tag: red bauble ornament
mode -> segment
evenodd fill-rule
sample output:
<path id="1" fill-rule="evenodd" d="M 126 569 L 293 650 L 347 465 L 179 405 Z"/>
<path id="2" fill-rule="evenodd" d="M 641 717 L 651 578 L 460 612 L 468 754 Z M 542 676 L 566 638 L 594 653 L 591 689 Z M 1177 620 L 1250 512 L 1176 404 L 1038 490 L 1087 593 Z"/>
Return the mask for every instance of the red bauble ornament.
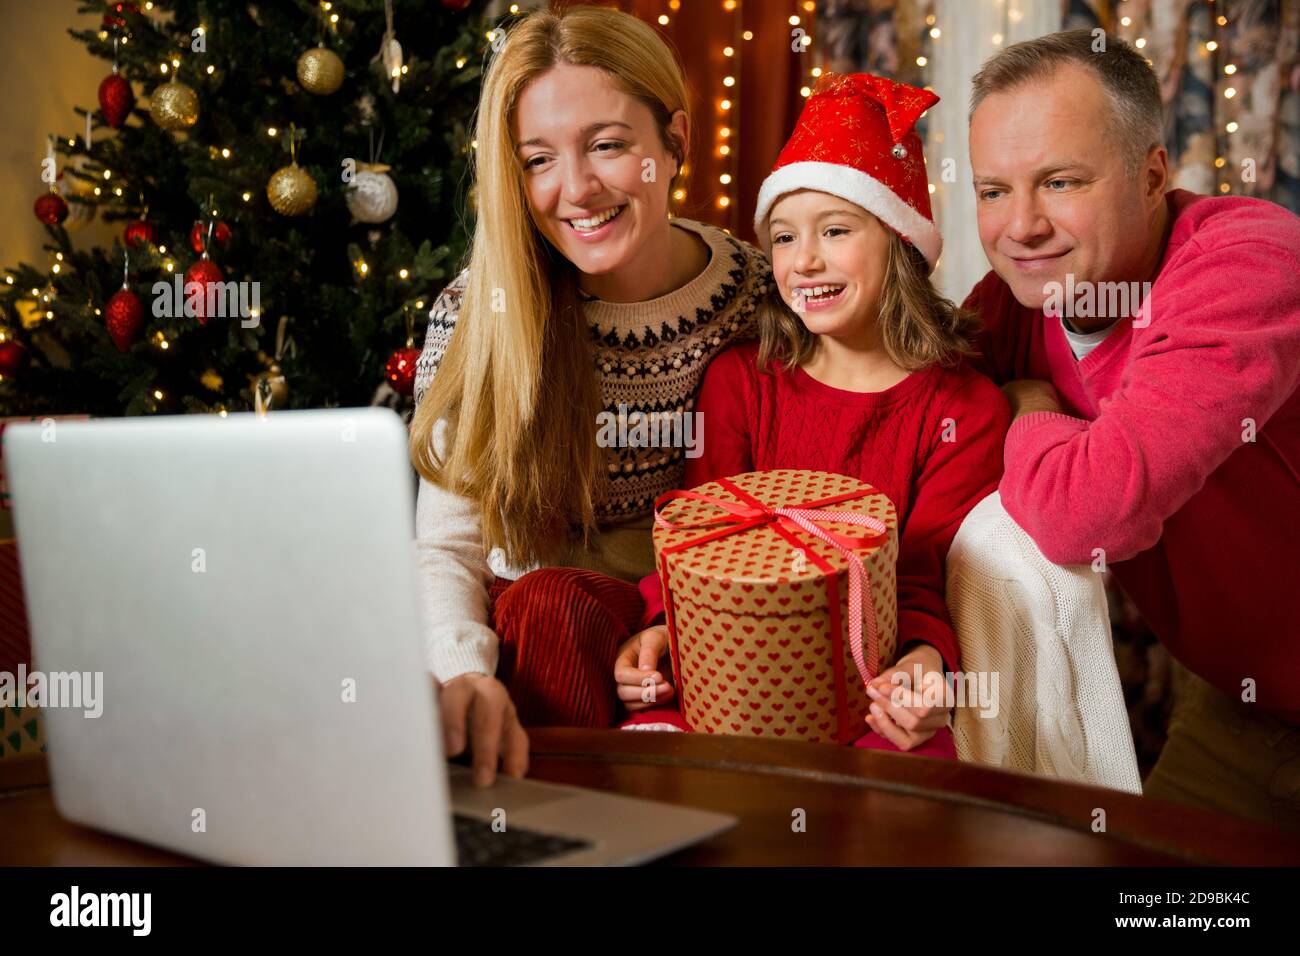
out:
<path id="1" fill-rule="evenodd" d="M 130 223 L 125 227 L 123 238 L 125 243 L 128 247 L 135 248 L 141 245 L 156 243 L 156 230 L 153 224 L 143 220 L 138 220 Z"/>
<path id="2" fill-rule="evenodd" d="M 104 26 L 111 26 L 119 29 L 125 25 L 125 20 L 122 14 L 127 13 L 139 13 L 139 4 L 132 2 L 110 2 L 102 20 Z"/>
<path id="3" fill-rule="evenodd" d="M 105 323 L 109 334 L 119 351 L 126 352 L 136 337 L 143 323 L 143 306 L 138 296 L 127 287 L 123 287 L 108 300 L 105 309 Z"/>
<path id="4" fill-rule="evenodd" d="M 114 71 L 101 82 L 98 92 L 98 97 L 102 113 L 109 126 L 116 129 L 122 126 L 134 105 L 135 99 L 130 83 L 119 74 L 115 64 Z"/>
<path id="5" fill-rule="evenodd" d="M 186 272 L 184 278 L 184 295 L 187 306 L 195 286 L 202 290 L 202 295 L 195 303 L 195 316 L 199 319 L 200 325 L 205 325 L 208 318 L 207 309 L 207 287 L 209 283 L 224 281 L 223 273 L 211 259 L 205 257 L 196 261 Z"/>
<path id="6" fill-rule="evenodd" d="M 61 223 L 67 219 L 69 212 L 68 206 L 64 199 L 56 193 L 48 192 L 37 199 L 34 205 L 34 211 L 37 218 L 42 222 L 48 225 L 53 225 Z"/>
<path id="7" fill-rule="evenodd" d="M 197 220 L 192 227 L 189 236 L 189 242 L 194 252 L 200 254 L 205 252 L 204 242 L 207 236 L 207 228 L 206 223 Z M 231 228 L 225 223 L 219 220 L 215 225 L 213 231 L 213 238 L 219 244 L 223 246 L 229 241 L 231 234 Z"/>
<path id="8" fill-rule="evenodd" d="M 8 339 L 0 343 L 0 375 L 13 376 L 22 368 L 26 360 L 26 350 L 20 341 L 13 339 Z"/>
<path id="9" fill-rule="evenodd" d="M 462 11 L 468 7 L 470 0 L 441 0 L 443 7 L 456 12 Z"/>
<path id="10" fill-rule="evenodd" d="M 401 395 L 409 397 L 413 394 L 416 370 L 416 365 L 421 353 L 419 348 L 410 347 L 396 350 L 388 360 L 385 367 L 385 378 L 393 389 Z"/>

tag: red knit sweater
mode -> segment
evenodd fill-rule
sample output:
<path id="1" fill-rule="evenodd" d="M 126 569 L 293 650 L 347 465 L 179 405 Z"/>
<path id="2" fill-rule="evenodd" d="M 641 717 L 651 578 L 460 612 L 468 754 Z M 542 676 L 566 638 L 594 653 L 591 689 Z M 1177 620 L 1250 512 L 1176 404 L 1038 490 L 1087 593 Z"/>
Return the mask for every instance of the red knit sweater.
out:
<path id="1" fill-rule="evenodd" d="M 761 374 L 756 368 L 757 344 L 750 342 L 722 352 L 708 368 L 696 403 L 704 423 L 701 457 L 687 460 L 685 484 L 688 488 L 722 477 L 750 471 L 795 468 L 840 473 L 867 482 L 890 497 L 899 516 L 898 617 L 900 652 L 913 642 L 928 642 L 940 652 L 949 670 L 958 669 L 960 653 L 945 604 L 944 568 L 948 549 L 962 519 L 982 498 L 996 490 L 1002 469 L 1002 445 L 1011 417 L 1002 393 L 987 377 L 967 368 L 951 371 L 934 365 L 883 391 L 872 393 L 847 392 L 818 382 L 801 369 L 786 373 L 774 366 Z M 656 578 L 643 581 L 649 619 L 663 607 Z"/>

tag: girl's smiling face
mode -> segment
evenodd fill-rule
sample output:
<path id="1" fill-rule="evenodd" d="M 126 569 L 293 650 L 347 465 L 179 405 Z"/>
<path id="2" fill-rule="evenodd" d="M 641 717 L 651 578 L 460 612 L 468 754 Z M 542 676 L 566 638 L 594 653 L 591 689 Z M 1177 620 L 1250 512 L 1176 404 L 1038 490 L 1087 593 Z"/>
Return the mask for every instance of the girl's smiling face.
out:
<path id="1" fill-rule="evenodd" d="M 774 204 L 768 221 L 773 273 L 784 301 L 794 310 L 811 333 L 853 340 L 870 331 L 875 319 L 888 259 L 889 232 L 878 219 L 857 205 L 827 193 L 804 189 L 785 194 Z"/>

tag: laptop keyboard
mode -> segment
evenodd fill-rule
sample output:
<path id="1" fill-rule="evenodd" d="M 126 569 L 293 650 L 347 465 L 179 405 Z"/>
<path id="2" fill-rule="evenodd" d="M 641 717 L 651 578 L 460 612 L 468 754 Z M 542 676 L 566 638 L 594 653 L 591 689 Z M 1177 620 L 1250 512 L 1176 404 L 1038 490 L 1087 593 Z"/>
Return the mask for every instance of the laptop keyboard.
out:
<path id="1" fill-rule="evenodd" d="M 505 830 L 495 831 L 489 821 L 461 814 L 453 814 L 458 860 L 458 865 L 467 867 L 512 866 L 526 865 L 593 846 L 590 842 L 509 826 Z"/>

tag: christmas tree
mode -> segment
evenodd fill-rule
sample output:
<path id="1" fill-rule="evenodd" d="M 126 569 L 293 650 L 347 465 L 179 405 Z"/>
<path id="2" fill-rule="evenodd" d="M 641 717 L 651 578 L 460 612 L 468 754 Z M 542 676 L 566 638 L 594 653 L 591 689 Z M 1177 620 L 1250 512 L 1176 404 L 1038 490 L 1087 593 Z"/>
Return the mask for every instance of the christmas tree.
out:
<path id="1" fill-rule="evenodd" d="M 0 416 L 83 413 L 99 416 L 248 410 L 256 407 L 324 407 L 407 402 L 428 307 L 463 262 L 474 198 L 467 194 L 471 123 L 485 60 L 513 16 L 491 24 L 477 0 L 273 0 L 156 0 L 82 5 L 102 17 L 102 28 L 71 32 L 109 73 L 98 92 L 87 90 L 86 134 L 53 136 L 41 180 L 32 179 L 35 214 L 47 223 L 49 263 L 18 265 L 0 272 Z M 65 227 L 95 216 L 123 226 L 112 247 L 75 251 Z"/>

